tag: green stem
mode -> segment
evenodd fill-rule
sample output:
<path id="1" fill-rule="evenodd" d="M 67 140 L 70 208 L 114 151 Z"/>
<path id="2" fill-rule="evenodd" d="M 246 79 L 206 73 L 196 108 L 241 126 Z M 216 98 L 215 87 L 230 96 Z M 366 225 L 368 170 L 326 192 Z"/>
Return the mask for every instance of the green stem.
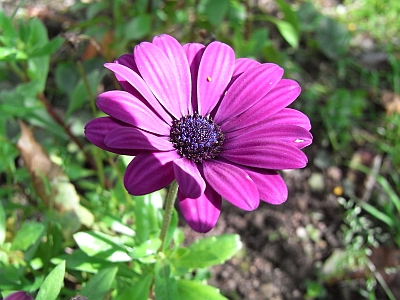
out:
<path id="1" fill-rule="evenodd" d="M 176 180 L 174 180 L 171 184 L 168 192 L 165 205 L 165 209 L 164 218 L 160 235 L 160 240 L 161 238 L 162 243 L 159 249 L 160 252 L 163 249 L 167 232 L 170 224 L 173 211 L 174 207 L 174 203 L 176 199 L 178 190 L 178 184 Z"/>
<path id="2" fill-rule="evenodd" d="M 83 81 L 84 86 L 88 93 L 89 100 L 92 113 L 95 118 L 96 115 L 96 109 L 95 100 L 95 96 L 92 91 L 89 84 L 87 76 L 86 76 L 84 68 L 82 63 L 79 59 L 77 63 L 78 71 Z"/>

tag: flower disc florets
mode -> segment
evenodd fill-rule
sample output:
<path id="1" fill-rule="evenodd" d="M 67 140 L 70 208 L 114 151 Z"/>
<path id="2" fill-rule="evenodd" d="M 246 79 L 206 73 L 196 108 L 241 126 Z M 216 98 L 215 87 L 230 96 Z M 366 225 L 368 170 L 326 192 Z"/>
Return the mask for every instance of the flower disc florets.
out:
<path id="1" fill-rule="evenodd" d="M 217 156 L 221 152 L 224 139 L 224 136 L 219 126 L 215 123 L 211 117 L 204 117 L 196 113 L 182 117 L 180 120 L 174 120 L 171 127 L 170 140 L 175 148 L 176 148 L 181 157 L 185 157 L 196 163 L 200 163 L 204 160 L 211 159 Z"/>

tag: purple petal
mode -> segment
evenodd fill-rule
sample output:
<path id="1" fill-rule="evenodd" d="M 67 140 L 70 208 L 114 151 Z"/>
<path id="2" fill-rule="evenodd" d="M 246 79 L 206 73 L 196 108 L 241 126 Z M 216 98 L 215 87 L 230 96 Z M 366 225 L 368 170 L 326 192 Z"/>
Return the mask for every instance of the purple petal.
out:
<path id="1" fill-rule="evenodd" d="M 206 181 L 210 184 L 213 189 L 229 202 L 238 207 L 244 210 L 250 211 L 256 209 L 259 204 L 259 192 L 254 182 L 244 170 L 231 164 L 215 160 L 203 161 L 203 170 Z"/>
<path id="2" fill-rule="evenodd" d="M 170 61 L 173 68 L 167 72 L 176 74 L 179 93 L 174 97 L 179 97 L 181 105 L 181 114 L 183 115 L 192 114 L 191 97 L 191 77 L 190 73 L 189 64 L 184 51 L 183 51 L 182 47 L 178 41 L 169 35 L 163 34 L 164 35 L 156 36 L 153 40 L 153 44 L 160 48 Z"/>
<path id="3" fill-rule="evenodd" d="M 303 113 L 297 110 L 289 108 L 285 108 L 264 120 L 270 125 L 287 124 L 299 126 L 309 131 L 311 128 L 311 124 L 309 118 Z"/>
<path id="4" fill-rule="evenodd" d="M 231 81 L 228 86 L 228 88 L 232 85 L 235 80 L 246 71 L 260 65 L 260 63 L 252 59 L 246 58 L 240 58 L 235 60 L 235 66 Z"/>
<path id="5" fill-rule="evenodd" d="M 173 163 L 174 171 L 176 179 L 179 185 L 179 188 L 182 194 L 183 195 L 188 198 L 198 198 L 203 194 L 206 187 L 206 184 L 199 171 L 197 165 L 193 162 L 185 158 L 176 159 Z"/>
<path id="6" fill-rule="evenodd" d="M 118 149 L 107 146 L 104 141 L 106 136 L 109 132 L 118 128 L 125 128 L 121 123 L 116 121 L 109 117 L 100 117 L 102 118 L 93 119 L 86 125 L 84 133 L 86 137 L 90 142 L 98 147 L 111 152 L 124 155 L 129 155 L 134 156 L 140 153 L 141 151 L 136 150 L 128 148 L 126 149 Z"/>
<path id="7" fill-rule="evenodd" d="M 170 151 L 174 149 L 172 143 L 166 138 L 160 137 L 148 132 L 139 129 L 134 127 L 122 127 L 111 130 L 106 136 L 103 142 L 109 147 L 119 149 L 133 149 L 142 150 L 165 151 Z"/>
<path id="8" fill-rule="evenodd" d="M 98 96 L 97 105 L 100 110 L 114 118 L 142 129 L 161 135 L 169 136 L 170 132 L 170 126 L 165 123 L 142 102 L 140 100 L 129 93 L 124 91 L 109 91 L 103 93 Z"/>
<path id="9" fill-rule="evenodd" d="M 225 134 L 224 150 L 243 148 L 246 149 L 246 148 L 250 149 L 254 147 L 262 147 L 264 144 L 266 148 L 272 143 L 278 142 L 288 144 L 286 145 L 294 146 L 300 149 L 310 145 L 312 141 L 312 136 L 310 132 L 302 127 L 294 125 L 289 125 L 279 124 L 271 125 L 267 122 L 255 125 L 236 131 Z"/>
<path id="10" fill-rule="evenodd" d="M 135 63 L 133 54 L 124 54 L 114 61 L 114 63 L 122 65 L 128 68 L 138 74 L 139 74 L 139 72 Z M 124 90 L 136 96 L 136 97 L 140 97 L 137 95 L 140 94 L 126 79 L 122 77 L 117 73 L 115 73 L 115 76 L 119 83 L 120 83 Z M 106 64 L 105 67 L 107 67 Z"/>
<path id="11" fill-rule="evenodd" d="M 250 176 L 257 186 L 259 191 L 260 199 L 266 202 L 271 204 L 278 205 L 283 203 L 287 200 L 288 194 L 288 190 L 286 185 L 284 181 L 280 175 L 276 172 L 272 170 L 246 168 L 245 171 Z"/>
<path id="12" fill-rule="evenodd" d="M 238 58 L 240 59 L 236 59 L 235 64 L 234 73 L 233 71 L 233 76 L 238 76 L 242 74 L 244 72 L 250 69 L 258 66 L 261 65 L 260 63 L 252 59 L 246 58 Z"/>
<path id="13" fill-rule="evenodd" d="M 179 155 L 174 150 L 169 152 L 141 153 L 132 160 L 127 167 L 124 177 L 124 186 L 131 195 L 144 195 L 158 190 L 165 187 L 173 181 L 174 177 L 173 160 L 178 159 Z"/>
<path id="14" fill-rule="evenodd" d="M 175 118 L 179 119 L 182 115 L 183 111 L 188 111 L 188 100 L 184 98 L 179 86 L 179 77 L 175 70 L 175 68 L 171 62 L 159 47 L 151 43 L 143 42 L 135 47 L 134 52 L 136 62 L 141 75 L 155 96 L 160 102 Z"/>
<path id="15" fill-rule="evenodd" d="M 171 124 L 172 119 L 169 115 L 163 108 L 158 101 L 154 96 L 149 88 L 140 76 L 136 72 L 121 64 L 111 63 L 106 63 L 105 67 L 114 72 L 117 78 L 126 91 L 137 97 L 138 92 L 146 101 L 150 108 L 152 108 L 167 124 Z M 130 86 L 134 88 L 134 89 L 128 87 Z"/>
<path id="16" fill-rule="evenodd" d="M 134 56 L 133 54 L 122 54 L 116 61 L 115 59 L 115 63 L 123 65 L 135 72 L 135 73 L 140 74 L 135 61 Z"/>
<path id="17" fill-rule="evenodd" d="M 15 292 L 7 296 L 4 300 L 32 300 L 35 298 L 33 298 L 27 293 L 23 291 L 17 291 L 19 292 Z"/>
<path id="18" fill-rule="evenodd" d="M 220 195 L 209 186 L 207 186 L 203 194 L 199 197 L 194 199 L 185 197 L 179 187 L 178 194 L 178 199 L 180 208 L 183 215 L 186 221 L 191 228 L 196 231 L 201 233 L 205 233 L 211 230 L 215 225 L 219 217 L 222 200 Z"/>
<path id="19" fill-rule="evenodd" d="M 198 69 L 200 64 L 201 58 L 204 52 L 205 46 L 201 44 L 197 43 L 191 43 L 183 45 L 183 49 L 186 55 L 190 68 L 192 87 L 191 101 L 193 109 L 193 111 L 198 111 L 197 98 L 197 87 Z"/>
<path id="20" fill-rule="evenodd" d="M 235 117 L 230 119 L 221 125 L 221 129 L 225 132 L 236 130 L 265 120 L 282 110 L 296 99 L 300 93 L 301 89 L 297 82 L 292 80 L 282 79 L 276 85 L 273 89 L 266 94 L 263 98 L 241 114 Z"/>
<path id="21" fill-rule="evenodd" d="M 237 164 L 254 167 L 278 170 L 302 168 L 306 166 L 307 162 L 307 158 L 305 154 L 294 145 L 289 145 L 284 142 L 275 142 L 257 146 L 249 147 L 238 142 L 239 149 L 232 146 L 231 149 L 224 149 L 220 156 Z"/>
<path id="22" fill-rule="evenodd" d="M 282 68 L 274 64 L 262 64 L 245 72 L 233 83 L 222 100 L 214 119 L 216 123 L 221 124 L 230 119 L 242 113 L 258 102 L 273 89 L 280 80 L 284 72 Z"/>
<path id="23" fill-rule="evenodd" d="M 213 42 L 207 46 L 201 59 L 198 72 L 197 85 L 198 112 L 204 116 L 208 115 L 219 101 L 231 79 L 234 67 L 235 57 L 234 51 L 228 45 L 218 42 Z"/>

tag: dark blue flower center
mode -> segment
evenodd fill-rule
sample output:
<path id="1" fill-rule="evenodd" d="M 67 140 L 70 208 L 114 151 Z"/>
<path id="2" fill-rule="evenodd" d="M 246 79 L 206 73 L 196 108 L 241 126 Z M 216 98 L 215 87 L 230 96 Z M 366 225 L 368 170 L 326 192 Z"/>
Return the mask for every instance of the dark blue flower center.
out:
<path id="1" fill-rule="evenodd" d="M 185 157 L 197 163 L 201 163 L 204 160 L 211 159 L 217 156 L 221 152 L 224 139 L 224 135 L 218 125 L 214 123 L 213 119 L 210 117 L 204 117 L 196 113 L 182 117 L 180 120 L 174 120 L 170 132 L 170 140 L 179 153 L 181 157 Z"/>

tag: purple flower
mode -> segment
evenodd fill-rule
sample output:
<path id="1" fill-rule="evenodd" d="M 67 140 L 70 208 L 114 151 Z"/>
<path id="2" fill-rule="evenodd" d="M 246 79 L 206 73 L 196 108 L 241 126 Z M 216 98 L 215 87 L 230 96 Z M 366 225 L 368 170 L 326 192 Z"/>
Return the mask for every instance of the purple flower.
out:
<path id="1" fill-rule="evenodd" d="M 239 208 L 250 211 L 258 207 L 260 200 L 273 204 L 282 204 L 287 198 L 287 188 L 283 180 L 275 170 L 302 168 L 307 164 L 307 157 L 300 149 L 310 144 L 312 140 L 310 120 L 303 113 L 286 107 L 298 97 L 301 89 L 295 81 L 282 79 L 283 69 L 272 63 L 261 64 L 251 59 L 243 58 L 236 59 L 232 48 L 220 42 L 212 42 L 207 47 L 193 42 L 182 46 L 172 36 L 162 35 L 154 38 L 152 43 L 144 42 L 136 46 L 133 53 L 123 55 L 113 63 L 108 63 L 104 66 L 113 72 L 125 91 L 110 91 L 100 94 L 97 101 L 97 107 L 109 116 L 95 119 L 88 123 L 85 129 L 85 135 L 92 143 L 101 148 L 119 154 L 135 156 L 125 172 L 124 183 L 128 192 L 133 195 L 142 195 L 161 189 L 176 179 L 179 185 L 178 202 L 184 218 L 193 229 L 199 232 L 206 232 L 212 229 L 216 223 L 220 213 L 222 197 Z"/>
<path id="2" fill-rule="evenodd" d="M 4 300 L 33 300 L 33 299 L 30 295 L 23 291 L 17 291 L 19 292 L 15 292 L 7 296 Z"/>

